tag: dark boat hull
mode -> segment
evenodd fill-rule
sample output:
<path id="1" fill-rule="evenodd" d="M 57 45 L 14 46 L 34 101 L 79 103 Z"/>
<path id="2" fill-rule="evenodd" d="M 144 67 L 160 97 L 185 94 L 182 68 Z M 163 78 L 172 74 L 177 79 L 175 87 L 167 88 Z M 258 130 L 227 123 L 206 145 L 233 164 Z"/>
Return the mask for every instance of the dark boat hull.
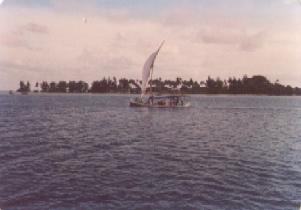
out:
<path id="1" fill-rule="evenodd" d="M 129 104 L 130 107 L 139 107 L 154 108 L 185 108 L 190 107 L 190 103 L 185 103 L 182 105 L 166 105 L 150 104 L 146 103 L 132 102 L 132 100 Z"/>

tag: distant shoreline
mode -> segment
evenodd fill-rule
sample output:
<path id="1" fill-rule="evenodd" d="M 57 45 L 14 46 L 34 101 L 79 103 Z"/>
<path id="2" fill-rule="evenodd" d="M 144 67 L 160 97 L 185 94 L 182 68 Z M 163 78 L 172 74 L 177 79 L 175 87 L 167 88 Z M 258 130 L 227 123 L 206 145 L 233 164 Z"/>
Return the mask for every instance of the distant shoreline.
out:
<path id="1" fill-rule="evenodd" d="M 21 93 L 17 92 L 13 92 L 12 96 L 13 95 L 18 96 L 48 96 L 52 95 L 61 96 L 74 96 L 78 95 L 83 96 L 138 96 L 142 94 L 134 93 L 89 93 L 91 92 L 83 93 L 66 93 L 52 92 L 54 93 L 46 92 L 40 92 L 36 93 L 34 92 L 30 92 L 24 95 Z M 219 94 L 201 93 L 190 93 L 186 94 L 182 94 L 185 96 L 263 96 L 274 97 L 292 97 L 297 96 L 295 97 L 300 97 L 301 95 L 278 95 L 258 94 L 237 94 L 223 93 Z M 5 90 L 7 91 L 0 91 L 0 95 L 9 95 L 9 90 Z M 167 95 L 167 93 L 165 94 L 153 94 L 156 95 Z"/>
<path id="2" fill-rule="evenodd" d="M 271 82 L 265 77 L 261 75 L 256 75 L 252 77 L 245 76 L 241 78 L 230 77 L 226 80 L 223 80 L 218 77 L 214 79 L 209 76 L 206 81 L 182 80 L 184 79 L 178 77 L 174 80 L 162 80 L 161 78 L 155 79 L 149 82 L 149 87 L 146 92 L 151 92 L 150 87 L 153 92 L 160 93 L 161 95 L 168 94 L 191 94 L 214 95 L 220 94 L 227 95 L 261 95 L 282 96 L 301 95 L 301 88 L 297 87 L 292 87 L 289 85 L 281 85 L 278 80 Z M 138 80 L 122 78 L 117 80 L 116 76 L 112 78 L 108 77 L 95 81 L 90 85 L 86 82 L 82 81 L 69 81 L 49 82 L 45 81 L 41 82 L 36 82 L 33 88 L 29 82 L 19 81 L 19 89 L 15 91 L 25 95 L 31 93 L 45 93 L 49 94 L 56 93 L 68 94 L 81 93 L 85 94 L 89 93 L 94 94 L 96 93 L 101 94 L 141 94 L 141 81 Z M 12 91 L 9 92 L 13 95 Z"/>

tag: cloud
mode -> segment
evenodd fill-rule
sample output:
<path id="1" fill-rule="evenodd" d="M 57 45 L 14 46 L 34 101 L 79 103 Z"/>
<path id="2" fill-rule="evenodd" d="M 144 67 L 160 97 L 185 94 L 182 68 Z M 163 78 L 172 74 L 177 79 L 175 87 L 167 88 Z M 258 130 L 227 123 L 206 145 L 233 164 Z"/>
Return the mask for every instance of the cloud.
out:
<path id="1" fill-rule="evenodd" d="M 20 27 L 21 32 L 22 34 L 22 31 L 32 32 L 33 33 L 44 34 L 48 34 L 49 32 L 47 26 L 38 24 L 33 22 L 29 22 L 31 23 L 28 23 Z"/>
<path id="2" fill-rule="evenodd" d="M 286 4 L 290 5 L 293 4 L 297 4 L 295 3 L 300 4 L 301 4 L 301 0 L 283 0 L 283 3 Z"/>
<path id="3" fill-rule="evenodd" d="M 95 68 L 96 65 L 99 70 L 106 71 L 108 71 L 108 74 L 112 73 L 115 71 L 119 72 L 118 71 L 127 69 L 128 70 L 133 67 L 134 63 L 130 58 L 121 55 L 117 56 L 108 55 L 100 53 L 101 52 L 97 53 L 97 50 L 89 49 L 84 49 L 82 53 L 78 56 L 77 60 L 78 60 L 80 65 L 85 68 L 91 69 Z"/>
<path id="4" fill-rule="evenodd" d="M 29 50 L 33 50 L 35 49 L 31 47 L 30 44 L 20 37 L 16 36 L 12 36 L 14 35 L 10 36 L 6 37 L 6 38 L 2 43 L 6 46 L 13 48 L 24 48 Z"/>
<path id="5" fill-rule="evenodd" d="M 35 66 L 28 63 L 23 63 L 19 61 L 14 61 L 10 62 L 6 61 L 0 61 L 0 65 L 3 71 L 7 73 L 14 71 L 12 72 L 17 73 L 25 73 L 23 72 L 31 73 L 35 73 L 40 72 L 43 70 L 40 68 Z"/>
<path id="6" fill-rule="evenodd" d="M 200 40 L 204 43 L 209 44 L 223 44 L 230 45 L 237 44 L 241 39 L 242 34 L 238 31 L 232 31 L 225 29 L 224 30 L 214 29 L 205 30 L 202 29 L 198 32 L 197 36 L 197 40 L 201 39 Z"/>
<path id="7" fill-rule="evenodd" d="M 268 35 L 263 31 L 248 33 L 243 29 L 239 28 L 225 29 L 221 30 L 217 28 L 211 28 L 209 29 L 202 29 L 197 33 L 196 37 L 196 41 L 211 45 L 221 46 L 225 45 L 226 46 L 231 46 L 240 50 L 245 51 L 254 51 L 264 46 L 266 39 L 264 38 Z"/>
<path id="8" fill-rule="evenodd" d="M 41 51 L 43 47 L 43 43 L 46 39 L 40 35 L 48 35 L 49 33 L 47 26 L 38 24 L 36 23 L 30 22 L 25 24 L 14 26 L 16 27 L 12 29 L 14 30 L 9 30 L 4 33 L 2 42 L 5 46 L 13 48 L 23 48 L 32 51 Z"/>
<path id="9" fill-rule="evenodd" d="M 242 40 L 240 44 L 240 49 L 244 51 L 254 51 L 263 47 L 264 46 L 266 34 L 262 31 L 248 36 L 243 39 Z"/>
<path id="10" fill-rule="evenodd" d="M 12 73 L 10 79 L 12 86 L 16 85 L 21 77 L 25 80 L 37 79 L 42 80 L 76 80 L 81 79 L 89 82 L 107 76 L 128 77 L 136 79 L 140 78 L 142 66 L 147 56 L 155 50 L 162 40 L 167 40 L 155 64 L 155 77 L 170 78 L 180 77 L 201 80 L 209 75 L 222 77 L 248 75 L 262 73 L 273 76 L 273 72 L 284 72 L 292 76 L 301 66 L 299 58 L 301 42 L 298 38 L 301 27 L 288 19 L 282 20 L 276 23 L 268 20 L 249 19 L 243 16 L 239 18 L 208 13 L 203 14 L 190 11 L 188 7 L 182 12 L 180 8 L 174 12 L 166 12 L 156 16 L 138 17 L 125 10 L 114 9 L 96 13 L 93 7 L 90 13 L 88 7 L 83 11 L 63 12 L 63 10 L 26 9 L 10 8 L 0 14 L 0 55 L 1 59 L 0 72 L 4 72 L 2 65 L 7 69 L 18 69 L 18 75 Z M 0 77 L 0 86 L 7 78 Z M 83 16 L 89 19 L 86 23 L 82 21 Z M 4 20 L 11 20 L 8 25 Z M 10 71 L 5 70 L 5 76 Z"/>

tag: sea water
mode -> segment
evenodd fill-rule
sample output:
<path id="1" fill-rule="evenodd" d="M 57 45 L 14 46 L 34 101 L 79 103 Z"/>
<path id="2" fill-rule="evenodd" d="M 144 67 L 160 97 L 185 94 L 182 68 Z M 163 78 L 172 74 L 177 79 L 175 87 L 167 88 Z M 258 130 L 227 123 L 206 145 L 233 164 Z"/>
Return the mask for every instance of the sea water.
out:
<path id="1" fill-rule="evenodd" d="M 1 94 L 0 99 L 0 210 L 83 209 L 128 209 L 132 210 L 159 209 L 181 210 L 186 209 L 213 210 L 298 210 L 301 203 L 301 97 L 243 96 L 189 96 L 192 107 L 180 109 L 165 109 L 133 108 L 128 106 L 131 95 L 30 95 L 26 96 Z"/>

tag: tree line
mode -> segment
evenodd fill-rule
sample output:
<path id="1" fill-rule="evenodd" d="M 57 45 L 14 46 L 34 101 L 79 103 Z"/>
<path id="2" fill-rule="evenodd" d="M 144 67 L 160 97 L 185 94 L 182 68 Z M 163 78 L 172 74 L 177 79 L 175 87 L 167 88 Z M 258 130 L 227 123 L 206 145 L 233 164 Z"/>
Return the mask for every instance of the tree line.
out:
<path id="1" fill-rule="evenodd" d="M 166 93 L 200 94 L 252 94 L 275 95 L 301 95 L 301 88 L 280 84 L 278 80 L 274 82 L 269 81 L 267 78 L 261 75 L 256 75 L 251 77 L 245 76 L 239 78 L 231 77 L 226 80 L 223 80 L 218 77 L 215 79 L 209 76 L 205 81 L 185 80 L 179 77 L 174 80 L 162 80 L 161 78 L 153 79 L 150 83 L 153 92 Z M 116 77 L 111 78 L 109 77 L 104 79 L 93 81 L 91 85 L 83 81 L 68 81 L 50 82 L 44 81 L 40 83 L 36 82 L 32 92 L 53 93 L 128 93 L 137 94 L 141 93 L 141 81 L 138 80 L 122 78 L 118 80 Z M 31 92 L 31 84 L 28 82 L 20 81 L 18 92 L 24 93 Z M 149 87 L 147 91 L 151 91 Z"/>

